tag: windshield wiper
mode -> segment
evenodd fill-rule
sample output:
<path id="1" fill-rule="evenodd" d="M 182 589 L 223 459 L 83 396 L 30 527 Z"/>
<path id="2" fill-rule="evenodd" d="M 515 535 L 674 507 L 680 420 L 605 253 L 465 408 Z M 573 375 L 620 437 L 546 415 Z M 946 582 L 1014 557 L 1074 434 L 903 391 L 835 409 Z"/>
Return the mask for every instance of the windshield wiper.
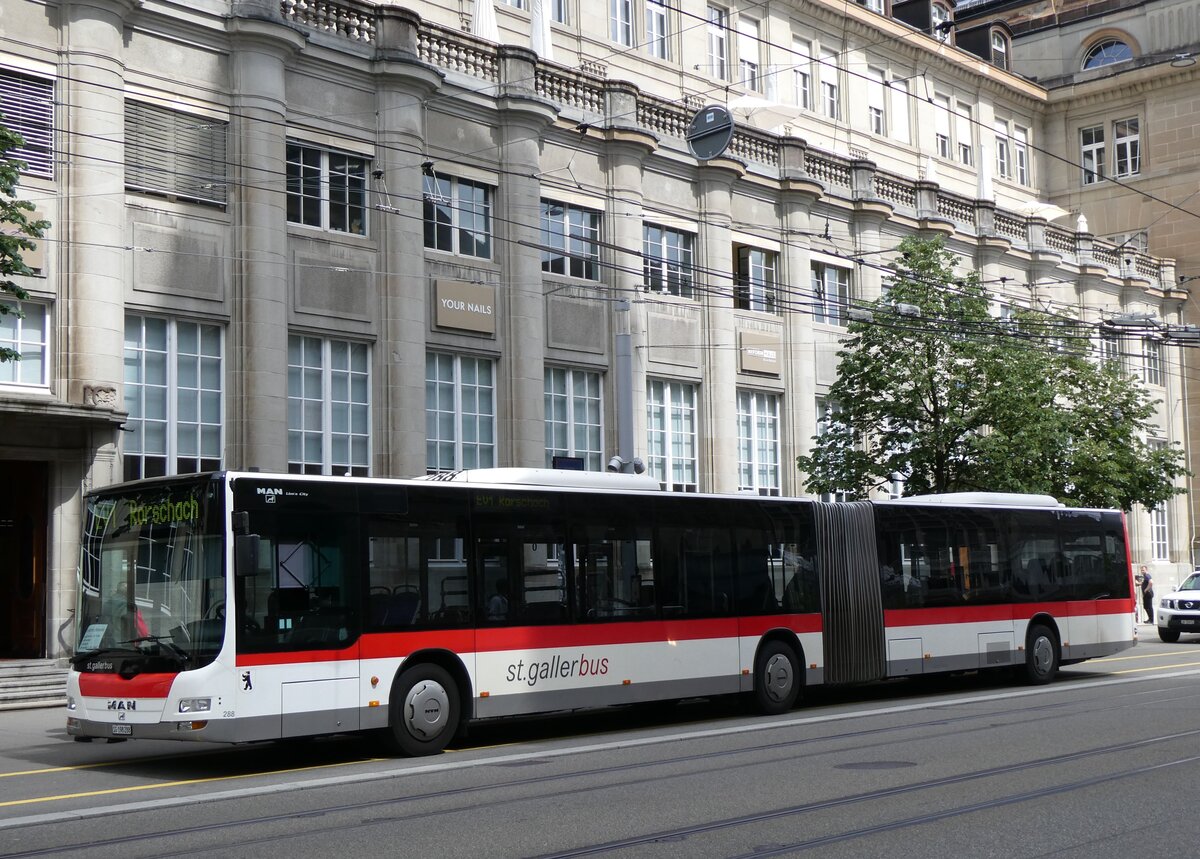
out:
<path id="1" fill-rule="evenodd" d="M 176 644 L 167 636 L 160 636 L 147 634 L 130 639 L 118 642 L 119 645 L 131 644 L 135 645 L 145 642 L 152 642 L 167 650 L 184 664 L 190 661 L 190 655 Z"/>

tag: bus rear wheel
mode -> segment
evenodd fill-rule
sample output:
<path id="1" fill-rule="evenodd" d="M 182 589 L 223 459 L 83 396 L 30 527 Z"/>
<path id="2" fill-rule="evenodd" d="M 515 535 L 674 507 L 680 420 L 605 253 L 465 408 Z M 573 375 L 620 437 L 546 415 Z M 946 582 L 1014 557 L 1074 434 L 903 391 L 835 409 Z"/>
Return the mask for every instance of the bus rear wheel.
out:
<path id="1" fill-rule="evenodd" d="M 758 656 L 755 672 L 754 698 L 758 709 L 766 715 L 779 715 L 792 709 L 798 699 L 802 683 L 797 656 L 793 649 L 778 641 L 770 641 L 764 645 Z"/>
<path id="2" fill-rule="evenodd" d="M 448 672 L 440 666 L 432 663 L 423 663 L 403 672 L 397 679 L 390 698 L 388 741 L 393 750 L 409 756 L 422 756 L 442 752 L 458 730 L 461 714 L 461 705 L 458 687 Z"/>
<path id="3" fill-rule="evenodd" d="M 1035 624 L 1029 628 L 1027 635 L 1025 675 L 1027 682 L 1034 685 L 1046 684 L 1053 679 L 1059 666 L 1060 657 L 1057 639 L 1049 628 L 1041 624 Z"/>

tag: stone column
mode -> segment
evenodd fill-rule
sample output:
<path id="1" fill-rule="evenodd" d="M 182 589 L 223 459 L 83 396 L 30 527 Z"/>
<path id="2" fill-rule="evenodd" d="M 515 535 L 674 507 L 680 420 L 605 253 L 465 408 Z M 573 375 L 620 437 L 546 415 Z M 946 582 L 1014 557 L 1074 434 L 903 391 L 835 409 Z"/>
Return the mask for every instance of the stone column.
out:
<path id="1" fill-rule="evenodd" d="M 783 278 L 797 298 L 797 308 L 787 312 L 784 319 L 783 366 L 784 398 L 781 463 L 784 494 L 805 495 L 804 481 L 807 477 L 795 468 L 795 457 L 810 452 L 816 425 L 816 359 L 811 302 L 802 297 L 811 295 L 811 250 L 812 209 L 823 193 L 822 186 L 800 173 L 783 181 L 780 205 L 786 240 L 784 245 Z"/>
<path id="2" fill-rule="evenodd" d="M 501 465 L 543 467 L 545 462 L 544 387 L 546 324 L 540 253 L 535 248 L 541 241 L 539 216 L 541 189 L 537 174 L 540 169 L 542 136 L 557 114 L 552 105 L 538 98 L 532 88 L 537 58 L 532 51 L 509 45 L 500 47 L 502 86 L 497 102 L 499 159 L 505 170 L 503 208 L 497 214 L 497 223 L 503 223 L 508 240 L 499 242 L 497 257 L 503 264 L 505 286 L 499 296 L 505 351 L 496 385 L 500 403 L 508 408 L 507 438 L 500 438 Z"/>
<path id="3" fill-rule="evenodd" d="M 376 198 L 385 208 L 374 213 L 383 274 L 379 281 L 380 325 L 374 365 L 379 376 L 373 383 L 375 408 L 373 412 L 374 470 L 378 476 L 417 476 L 426 472 L 425 375 L 427 336 L 429 331 L 431 286 L 426 274 L 423 227 L 423 177 L 421 166 L 426 149 L 425 100 L 439 88 L 442 77 L 437 70 L 416 60 L 416 33 L 421 19 L 412 11 L 385 6 L 379 10 L 380 47 L 384 57 L 379 66 L 379 153 L 374 166 L 380 177 L 373 182 L 377 191 L 387 188 L 389 196 Z"/>
<path id="4" fill-rule="evenodd" d="M 62 373 L 65 389 L 58 392 L 70 403 L 123 412 L 123 345 L 127 226 L 124 193 L 124 22 L 140 4 L 131 0 L 70 1 L 60 4 L 65 39 L 62 82 L 73 157 L 64 159 L 65 166 L 60 178 L 62 224 L 55 229 L 65 242 L 61 257 L 60 310 Z M 97 486 L 108 482 L 109 475 L 94 475 Z M 103 445 L 115 444 L 115 439 L 105 439 Z"/>
<path id="5" fill-rule="evenodd" d="M 717 158 L 704 163 L 697 170 L 696 186 L 699 202 L 701 261 L 703 292 L 702 378 L 700 426 L 707 430 L 700 440 L 700 487 L 701 491 L 736 492 L 738 482 L 736 445 L 728 443 L 736 428 L 737 345 L 734 306 L 734 261 L 732 257 L 732 185 L 746 173 L 743 163 L 727 158 Z"/>
<path id="6" fill-rule="evenodd" d="M 289 59 L 305 45 L 302 35 L 282 24 L 254 18 L 231 17 L 227 22 L 231 48 L 231 85 L 230 166 L 231 185 L 235 188 L 233 248 L 234 259 L 233 320 L 228 337 L 229 389 L 226 401 L 229 406 L 226 465 L 234 468 L 257 467 L 265 471 L 287 471 L 287 433 L 288 253 L 286 211 L 286 67 Z"/>

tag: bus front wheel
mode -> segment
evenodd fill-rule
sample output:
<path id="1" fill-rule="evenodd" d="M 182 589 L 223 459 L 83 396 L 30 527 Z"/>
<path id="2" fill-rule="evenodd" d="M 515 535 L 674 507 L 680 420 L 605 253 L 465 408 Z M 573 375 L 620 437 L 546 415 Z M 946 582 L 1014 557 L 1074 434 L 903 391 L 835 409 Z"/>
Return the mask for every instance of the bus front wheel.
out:
<path id="1" fill-rule="evenodd" d="M 450 674 L 440 666 L 432 663 L 423 663 L 403 672 L 398 678 L 391 694 L 388 739 L 392 749 L 411 757 L 435 754 L 444 750 L 458 729 L 461 711 L 459 689 Z"/>
<path id="2" fill-rule="evenodd" d="M 777 715 L 788 712 L 794 707 L 799 695 L 802 682 L 797 657 L 793 649 L 778 641 L 770 641 L 764 645 L 757 659 L 754 694 L 756 706 L 765 715 Z"/>
<path id="3" fill-rule="evenodd" d="M 1025 675 L 1028 682 L 1035 685 L 1045 684 L 1053 679 L 1058 669 L 1060 656 L 1056 637 L 1049 628 L 1041 624 L 1036 624 L 1030 627 L 1027 636 Z"/>

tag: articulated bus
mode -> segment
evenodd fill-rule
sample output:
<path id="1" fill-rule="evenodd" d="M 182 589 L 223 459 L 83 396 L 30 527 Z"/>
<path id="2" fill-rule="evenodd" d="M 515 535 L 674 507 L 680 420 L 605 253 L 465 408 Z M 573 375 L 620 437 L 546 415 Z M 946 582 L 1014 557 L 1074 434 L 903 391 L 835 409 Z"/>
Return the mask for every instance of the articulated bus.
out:
<path id="1" fill-rule="evenodd" d="M 878 502 L 823 503 L 805 499 L 664 492 L 647 476 L 526 469 L 490 469 L 403 480 L 229 472 L 132 482 L 88 494 L 82 541 L 76 643 L 68 685 L 67 731 L 78 740 L 136 738 L 245 742 L 374 730 L 393 751 L 415 755 L 439 752 L 472 721 L 524 714 L 742 693 L 764 713 L 781 714 L 796 705 L 805 687 L 935 673 L 1004 669 L 1033 683 L 1049 682 L 1060 665 L 1114 653 L 1135 644 L 1131 572 L 1124 517 L 1117 511 L 1064 508 L 1046 496 L 958 494 Z"/>

